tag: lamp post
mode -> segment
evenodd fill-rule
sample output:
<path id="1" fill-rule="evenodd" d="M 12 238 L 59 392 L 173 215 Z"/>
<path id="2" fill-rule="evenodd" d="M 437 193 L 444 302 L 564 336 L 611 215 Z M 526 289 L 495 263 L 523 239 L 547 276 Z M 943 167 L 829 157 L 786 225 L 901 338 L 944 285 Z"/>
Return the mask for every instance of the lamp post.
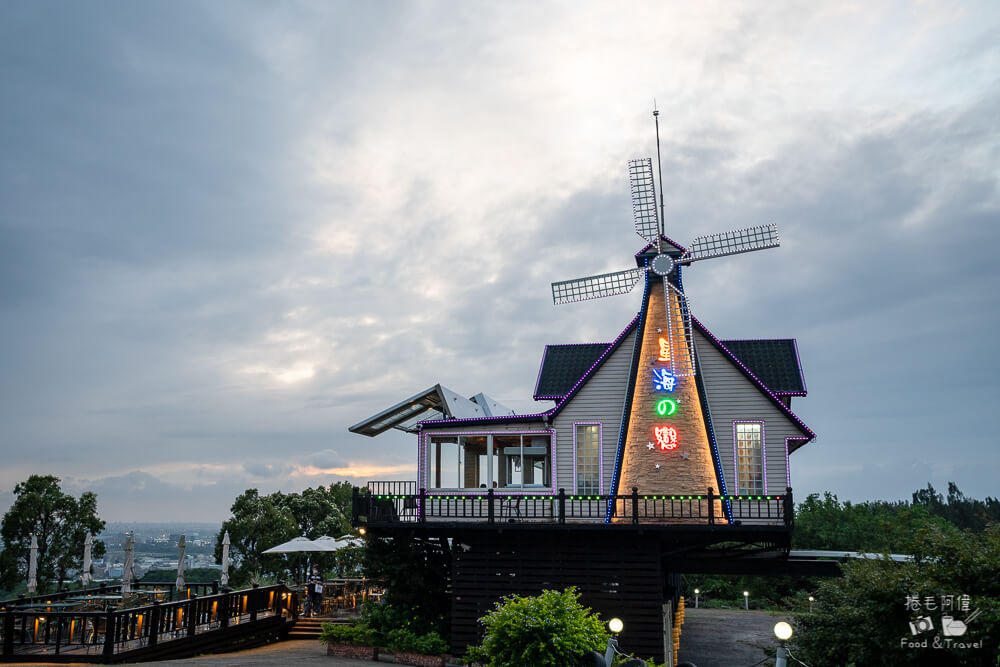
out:
<path id="1" fill-rule="evenodd" d="M 744 590 L 743 594 L 745 601 L 745 608 L 748 612 L 749 609 L 749 605 L 748 600 L 749 592 Z"/>
<path id="2" fill-rule="evenodd" d="M 611 666 L 613 661 L 615 653 L 618 647 L 617 636 L 623 629 L 624 625 L 622 620 L 618 617 L 614 617 L 608 621 L 608 628 L 611 632 L 613 636 L 609 638 L 604 658 L 606 665 Z"/>
<path id="3" fill-rule="evenodd" d="M 698 588 L 694 589 L 695 599 L 695 608 L 697 609 L 699 605 L 699 594 L 700 592 Z"/>
<path id="4" fill-rule="evenodd" d="M 811 614 L 813 611 L 813 603 L 815 598 L 811 595 L 810 595 L 808 599 L 809 601 L 809 610 Z"/>
<path id="5" fill-rule="evenodd" d="M 786 621 L 781 621 L 776 623 L 773 629 L 775 636 L 779 639 L 781 643 L 777 651 L 776 658 L 775 667 L 787 667 L 787 651 L 786 644 L 787 640 L 791 638 L 793 631 L 792 627 Z"/>

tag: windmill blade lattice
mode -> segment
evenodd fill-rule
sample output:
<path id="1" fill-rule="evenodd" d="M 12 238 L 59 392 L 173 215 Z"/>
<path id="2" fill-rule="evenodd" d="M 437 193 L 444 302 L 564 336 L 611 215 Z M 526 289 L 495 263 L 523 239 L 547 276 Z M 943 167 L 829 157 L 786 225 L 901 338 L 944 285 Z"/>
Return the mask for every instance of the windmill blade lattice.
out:
<path id="1" fill-rule="evenodd" d="M 576 279 L 552 283 L 553 303 L 557 305 L 626 293 L 632 290 L 646 270 L 641 268 L 603 274 Z"/>
<path id="2" fill-rule="evenodd" d="M 695 374 L 695 362 L 691 315 L 687 299 L 683 292 L 664 279 L 664 303 L 666 311 L 668 352 L 671 369 L 675 376 L 691 376 Z M 661 348 L 661 355 L 665 352 Z"/>
<path id="3" fill-rule="evenodd" d="M 660 225 L 657 216 L 655 191 L 651 160 L 650 158 L 629 160 L 628 164 L 633 211 L 636 233 L 648 242 L 659 244 Z"/>
<path id="4" fill-rule="evenodd" d="M 696 237 L 685 254 L 679 258 L 678 263 L 687 263 L 715 257 L 737 254 L 780 246 L 776 224 L 759 226 L 704 236 Z"/>

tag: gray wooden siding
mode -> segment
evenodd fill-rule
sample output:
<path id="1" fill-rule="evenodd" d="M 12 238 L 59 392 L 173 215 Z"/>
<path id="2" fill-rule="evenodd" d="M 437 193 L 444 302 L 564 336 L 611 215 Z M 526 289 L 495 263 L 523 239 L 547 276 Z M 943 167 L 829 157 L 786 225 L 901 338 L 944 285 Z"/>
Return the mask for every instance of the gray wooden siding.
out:
<path id="1" fill-rule="evenodd" d="M 553 421 L 556 431 L 557 480 L 556 489 L 564 487 L 569 495 L 574 492 L 573 466 L 574 422 L 598 422 L 602 424 L 601 450 L 603 466 L 602 493 L 607 494 L 610 490 L 632 357 L 635 335 L 633 330 L 581 389 L 562 409 Z"/>
<path id="2" fill-rule="evenodd" d="M 782 494 L 786 488 L 786 466 L 785 437 L 802 436 L 799 428 L 764 395 L 756 386 L 701 334 L 695 330 L 694 335 L 698 360 L 708 399 L 709 407 L 728 492 L 732 494 L 737 492 L 735 475 L 733 421 L 763 421 L 766 468 L 766 493 L 771 494 Z"/>

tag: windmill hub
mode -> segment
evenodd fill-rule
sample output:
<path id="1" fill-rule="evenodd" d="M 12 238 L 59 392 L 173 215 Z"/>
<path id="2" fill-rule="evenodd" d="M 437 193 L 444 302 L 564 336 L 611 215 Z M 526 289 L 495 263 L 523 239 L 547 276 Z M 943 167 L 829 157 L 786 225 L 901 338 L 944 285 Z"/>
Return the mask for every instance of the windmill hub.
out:
<path id="1" fill-rule="evenodd" d="M 660 277 L 667 276 L 674 268 L 674 261 L 668 254 L 661 253 L 654 257 L 650 265 L 653 272 Z"/>

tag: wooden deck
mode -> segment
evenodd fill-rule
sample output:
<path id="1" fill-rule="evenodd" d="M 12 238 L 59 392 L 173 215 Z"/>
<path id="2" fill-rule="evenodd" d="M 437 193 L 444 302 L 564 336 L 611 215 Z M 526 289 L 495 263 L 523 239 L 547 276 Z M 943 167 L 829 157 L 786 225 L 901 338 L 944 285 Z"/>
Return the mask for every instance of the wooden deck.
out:
<path id="1" fill-rule="evenodd" d="M 176 601 L 105 610 L 92 608 L 105 602 L 92 595 L 92 601 L 80 600 L 77 607 L 67 610 L 68 601 L 42 601 L 19 606 L 7 604 L 3 614 L 3 639 L 2 662 L 90 662 L 105 663 L 160 659 L 164 657 L 189 655 L 211 649 L 224 649 L 227 645 L 257 637 L 263 638 L 287 632 L 297 619 L 297 594 L 282 585 L 190 597 Z"/>

